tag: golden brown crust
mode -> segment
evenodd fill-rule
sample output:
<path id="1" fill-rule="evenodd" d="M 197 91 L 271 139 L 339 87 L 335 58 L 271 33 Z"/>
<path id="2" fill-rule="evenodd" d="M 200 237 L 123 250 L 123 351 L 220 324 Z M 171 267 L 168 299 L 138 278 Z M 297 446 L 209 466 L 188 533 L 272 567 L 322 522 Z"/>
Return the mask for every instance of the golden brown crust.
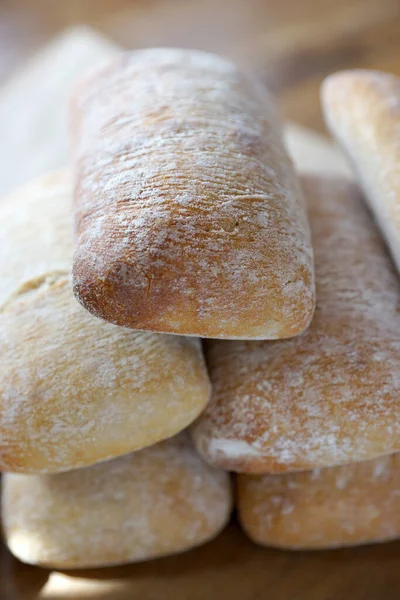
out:
<path id="1" fill-rule="evenodd" d="M 311 321 L 314 305 L 312 251 L 300 187 L 282 142 L 279 122 L 272 101 L 264 90 L 245 78 L 231 63 L 207 53 L 166 49 L 154 49 L 125 54 L 89 77 L 76 90 L 72 113 L 75 162 L 76 248 L 74 259 L 74 291 L 79 301 L 92 313 L 114 323 L 136 329 L 223 338 L 281 338 L 301 333 Z"/>
<path id="2" fill-rule="evenodd" d="M 389 540 L 400 537 L 400 454 L 396 454 L 360 463 L 297 473 L 259 476 L 239 475 L 237 483 L 237 496 L 239 516 L 243 529 L 252 540 L 262 545 L 294 549 L 319 549 L 355 545 Z"/>
<path id="3" fill-rule="evenodd" d="M 139 561 L 179 552 L 201 544 L 217 535 L 229 519 L 232 503 L 229 474 L 208 466 L 195 452 L 188 436 L 184 433 L 147 449 L 90 467 L 56 475 L 27 475 L 5 474 L 3 484 L 2 507 L 3 530 L 10 550 L 23 562 L 55 568 L 73 568 L 96 567 Z"/>
<path id="4" fill-rule="evenodd" d="M 72 187 L 69 172 L 44 177 L 21 189 L 0 204 L 2 273 L 0 280 L 0 469 L 22 472 L 57 472 L 91 464 L 153 444 L 182 430 L 198 416 L 209 399 L 210 388 L 199 339 L 135 332 L 109 324 L 93 317 L 76 302 L 72 292 L 70 272 L 72 257 Z"/>
<path id="5" fill-rule="evenodd" d="M 368 202 L 384 236 L 399 270 L 400 270 L 400 78 L 383 72 L 363 70 L 337 72 L 326 79 L 322 88 L 322 101 L 327 125 L 349 157 L 364 190 Z"/>
<path id="6" fill-rule="evenodd" d="M 213 386 L 212 400 L 193 427 L 193 434 L 198 450 L 211 464 L 241 472 L 263 473 L 311 469 L 369 459 L 400 450 L 400 338 L 400 315 L 399 311 L 400 283 L 382 241 L 367 212 L 355 185 L 338 178 L 309 177 L 303 181 L 309 203 L 310 219 L 314 242 L 317 288 L 317 305 L 314 320 L 306 333 L 291 340 L 269 342 L 209 341 L 206 345 L 206 357 Z"/>

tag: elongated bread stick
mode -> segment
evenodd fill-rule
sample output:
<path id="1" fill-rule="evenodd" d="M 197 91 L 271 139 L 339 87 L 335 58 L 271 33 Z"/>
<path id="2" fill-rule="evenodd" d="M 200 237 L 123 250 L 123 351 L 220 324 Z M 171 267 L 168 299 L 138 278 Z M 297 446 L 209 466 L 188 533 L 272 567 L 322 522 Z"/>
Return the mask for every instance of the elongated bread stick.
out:
<path id="1" fill-rule="evenodd" d="M 366 70 L 355 70 L 336 73 L 326 79 L 322 88 L 322 103 L 327 125 L 350 159 L 362 186 L 369 205 L 380 227 L 400 272 L 400 78 L 386 73 Z"/>

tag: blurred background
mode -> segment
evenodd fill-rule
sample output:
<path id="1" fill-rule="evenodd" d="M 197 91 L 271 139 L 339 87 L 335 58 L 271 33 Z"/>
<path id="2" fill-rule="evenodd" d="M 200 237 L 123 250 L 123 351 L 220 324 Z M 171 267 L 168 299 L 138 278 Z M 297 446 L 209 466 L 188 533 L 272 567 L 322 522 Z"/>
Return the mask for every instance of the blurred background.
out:
<path id="1" fill-rule="evenodd" d="M 276 92 L 285 117 L 319 131 L 324 131 L 319 106 L 318 91 L 321 80 L 330 72 L 344 68 L 361 67 L 381 69 L 400 74 L 400 0 L 64 0 L 0 0 L 0 84 L 40 46 L 69 26 L 84 24 L 92 26 L 128 48 L 162 45 L 201 48 L 221 53 L 255 69 L 261 77 Z"/>
<path id="2" fill-rule="evenodd" d="M 220 53 L 256 71 L 259 77 L 276 93 L 284 118 L 321 132 L 325 132 L 319 105 L 319 87 L 325 76 L 340 69 L 361 67 L 385 70 L 400 75 L 400 0 L 0 0 L 0 85 L 7 83 L 39 49 L 66 29 L 78 25 L 90 26 L 126 48 L 137 48 L 162 45 L 204 49 Z M 63 575 L 17 563 L 0 543 L 0 600 L 66 600 L 70 598 L 99 598 L 117 600 L 137 598 L 187 598 L 186 589 L 198 589 L 197 598 L 212 597 L 224 598 L 234 571 L 238 574 L 234 581 L 236 593 L 230 599 L 264 598 L 267 589 L 272 600 L 303 598 L 314 600 L 337 598 L 398 600 L 400 586 L 399 543 L 316 554 L 304 553 L 295 555 L 254 547 L 236 528 L 231 527 L 221 536 L 206 546 L 182 557 L 171 557 L 154 563 L 146 563 L 91 573 Z M 61 112 L 55 109 L 53 100 L 58 97 L 50 85 L 39 85 L 35 97 L 25 88 L 26 78 L 19 82 L 17 78 L 0 97 L 0 128 L 2 136 L 0 187 L 2 193 L 51 164 L 54 144 L 57 139 L 56 153 L 62 164 L 67 151 L 67 136 L 58 122 Z M 72 75 L 54 72 L 53 87 Z M 32 82 L 37 75 L 35 70 L 30 75 Z M 43 94 L 50 96 L 47 104 Z M 33 108 L 35 101 L 41 108 Z"/>

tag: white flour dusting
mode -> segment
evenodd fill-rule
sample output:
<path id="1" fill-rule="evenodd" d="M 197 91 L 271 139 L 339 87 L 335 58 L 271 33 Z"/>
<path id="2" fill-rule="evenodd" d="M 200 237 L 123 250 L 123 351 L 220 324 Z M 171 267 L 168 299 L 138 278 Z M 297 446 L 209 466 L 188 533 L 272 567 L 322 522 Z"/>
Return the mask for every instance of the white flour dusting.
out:
<path id="1" fill-rule="evenodd" d="M 400 453 L 360 463 L 297 473 L 277 475 L 253 476 L 240 475 L 238 482 L 238 494 L 239 516 L 243 526 L 250 536 L 265 545 L 295 548 L 329 548 L 388 540 L 400 537 Z"/>
<path id="2" fill-rule="evenodd" d="M 308 227 L 302 204 L 302 195 L 291 164 L 283 147 L 278 116 L 267 93 L 241 75 L 231 63 L 203 52 L 157 49 L 128 53 L 92 75 L 77 88 L 73 112 L 76 177 L 76 249 L 74 261 L 74 284 L 78 299 L 93 313 L 115 323 L 167 332 L 201 334 L 207 337 L 262 338 L 286 337 L 305 328 L 311 318 L 314 302 L 312 256 Z"/>
<path id="3" fill-rule="evenodd" d="M 26 472 L 43 472 L 60 471 L 93 463 L 144 447 L 180 431 L 195 419 L 207 403 L 209 396 L 209 383 L 198 339 L 137 332 L 115 326 L 95 318 L 82 308 L 73 296 L 70 271 L 72 256 L 72 220 L 71 209 L 72 193 L 69 173 L 47 176 L 24 188 L 0 205 L 0 216 L 5 227 L 0 242 L 0 254 L 7 257 L 0 283 L 0 349 L 2 364 L 0 375 L 0 466 L 7 470 Z"/>
<path id="4" fill-rule="evenodd" d="M 49 476 L 7 474 L 4 479 L 2 508 L 5 536 L 12 551 L 20 558 L 29 563 L 69 567 L 97 566 L 142 560 L 181 551 L 200 544 L 215 536 L 226 523 L 230 514 L 232 503 L 229 475 L 206 464 L 194 450 L 188 435 L 184 433 L 139 452 L 73 472 Z"/>
<path id="5" fill-rule="evenodd" d="M 364 207 L 356 189 L 344 181 L 310 179 L 305 182 L 315 247 L 317 290 L 317 305 L 315 317 L 308 331 L 294 339 L 272 342 L 247 342 L 211 341 L 206 344 L 206 352 L 213 388 L 212 400 L 194 427 L 194 437 L 198 448 L 211 463 L 238 471 L 267 472 L 306 469 L 362 460 L 400 450 L 400 283 L 378 233 Z"/>

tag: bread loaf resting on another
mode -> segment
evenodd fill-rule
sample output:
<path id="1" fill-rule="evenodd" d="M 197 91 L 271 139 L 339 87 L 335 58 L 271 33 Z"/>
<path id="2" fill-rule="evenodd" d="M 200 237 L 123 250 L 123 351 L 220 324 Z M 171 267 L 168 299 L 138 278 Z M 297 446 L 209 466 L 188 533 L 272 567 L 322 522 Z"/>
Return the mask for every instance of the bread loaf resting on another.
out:
<path id="1" fill-rule="evenodd" d="M 206 346 L 206 357 L 213 386 L 212 400 L 193 427 L 193 434 L 197 448 L 211 464 L 241 472 L 262 473 L 304 470 L 366 460 L 400 450 L 400 282 L 378 232 L 367 211 L 357 187 L 342 178 L 304 177 L 304 188 L 308 200 L 316 263 L 317 305 L 314 319 L 308 331 L 294 339 L 275 342 L 209 341 Z"/>
<path id="2" fill-rule="evenodd" d="M 314 309 L 314 287 L 312 249 L 300 185 L 284 147 L 279 119 L 272 99 L 263 87 L 245 76 L 230 62 L 209 53 L 164 48 L 137 51 L 124 54 L 87 76 L 77 87 L 73 98 L 71 119 L 75 169 L 75 218 L 76 240 L 73 274 L 75 296 L 92 313 L 111 322 L 136 329 L 219 338 L 270 339 L 290 337 L 303 331 L 309 325 Z"/>
<path id="3" fill-rule="evenodd" d="M 0 282 L 0 351 L 2 366 L 0 370 L 0 469 L 27 473 L 64 471 L 94 463 L 151 445 L 182 430 L 198 416 L 209 400 L 210 388 L 199 339 L 136 332 L 117 327 L 93 317 L 77 303 L 73 295 L 70 271 L 72 262 L 72 185 L 69 173 L 63 172 L 46 176 L 23 188 L 0 204 L 2 275 Z"/>

